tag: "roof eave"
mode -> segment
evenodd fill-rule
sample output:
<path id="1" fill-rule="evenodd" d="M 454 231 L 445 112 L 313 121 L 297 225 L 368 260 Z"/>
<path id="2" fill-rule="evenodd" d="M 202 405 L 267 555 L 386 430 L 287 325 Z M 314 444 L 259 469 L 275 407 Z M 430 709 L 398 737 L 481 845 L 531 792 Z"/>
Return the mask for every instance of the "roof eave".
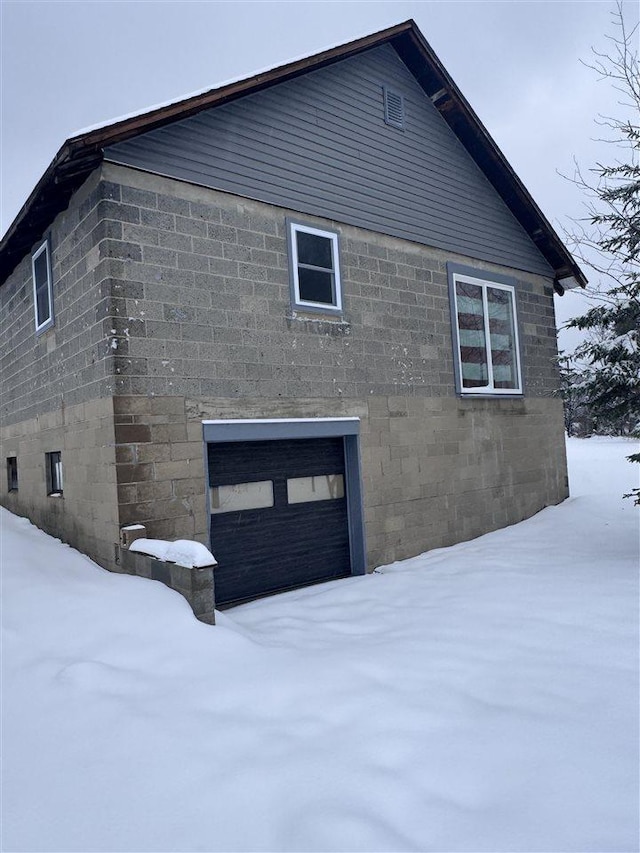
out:
<path id="1" fill-rule="evenodd" d="M 216 106 L 298 76 L 310 70 L 316 70 L 354 55 L 417 28 L 412 19 L 381 31 L 256 74 L 167 105 L 161 106 L 138 115 L 120 120 L 106 126 L 69 138 L 68 143 L 73 145 L 106 147 L 128 139 L 140 133 L 145 133 L 175 120 L 181 120 L 211 107 Z"/>
<path id="2" fill-rule="evenodd" d="M 68 140 L 63 145 L 42 176 L 9 227 L 0 244 L 0 284 L 2 284 L 43 232 L 56 215 L 68 206 L 68 202 L 72 195 L 102 160 L 102 150 L 86 150 L 83 157 L 77 156 L 73 147 Z"/>
<path id="3" fill-rule="evenodd" d="M 48 225 L 42 217 L 42 212 L 51 210 L 53 217 L 66 208 L 71 196 L 101 161 L 104 148 L 164 125 L 172 121 L 186 118 L 203 110 L 235 99 L 359 53 L 415 27 L 414 21 L 408 20 L 385 30 L 362 37 L 353 41 L 254 75 L 250 77 L 196 95 L 71 137 L 63 144 L 7 230 L 0 243 L 0 285 L 4 282 Z M 47 200 L 54 195 L 57 204 L 49 204 Z M 67 171 L 65 182 L 59 178 Z"/>
<path id="4" fill-rule="evenodd" d="M 445 120 L 457 135 L 554 270 L 555 285 L 558 292 L 568 288 L 559 284 L 560 280 L 575 280 L 577 286 L 587 286 L 585 276 L 440 61 L 412 19 L 384 30 L 229 84 L 75 136 L 66 141 L 19 212 L 0 243 L 0 283 L 2 283 L 46 227 L 47 215 L 54 216 L 66 207 L 72 194 L 101 161 L 104 148 L 174 121 L 183 119 L 202 111 L 344 59 L 383 43 L 390 43 L 410 69 Z"/>
<path id="5" fill-rule="evenodd" d="M 418 28 L 414 26 L 404 34 L 402 39 L 397 38 L 394 47 L 407 63 L 427 95 L 488 178 L 554 271 L 554 286 L 558 285 L 562 278 L 565 282 L 562 291 L 570 289 L 569 280 L 574 280 L 573 287 L 585 287 L 588 281 L 586 277 L 561 240 L 475 112 L 446 70 Z M 426 56 L 428 63 L 420 61 Z"/>

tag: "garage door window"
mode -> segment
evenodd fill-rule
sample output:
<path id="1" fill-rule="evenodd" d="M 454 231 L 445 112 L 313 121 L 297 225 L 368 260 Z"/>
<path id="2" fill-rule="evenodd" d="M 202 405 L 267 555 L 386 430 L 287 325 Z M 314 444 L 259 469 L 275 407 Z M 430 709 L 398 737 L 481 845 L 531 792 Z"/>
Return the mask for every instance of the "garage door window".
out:
<path id="1" fill-rule="evenodd" d="M 295 504 L 318 501 L 344 498 L 344 478 L 342 474 L 329 474 L 324 475 L 287 479 L 287 486 L 288 504 Z"/>
<path id="2" fill-rule="evenodd" d="M 274 507 L 273 481 L 259 481 L 238 484 L 210 487 L 210 501 L 211 513 L 215 514 Z"/>

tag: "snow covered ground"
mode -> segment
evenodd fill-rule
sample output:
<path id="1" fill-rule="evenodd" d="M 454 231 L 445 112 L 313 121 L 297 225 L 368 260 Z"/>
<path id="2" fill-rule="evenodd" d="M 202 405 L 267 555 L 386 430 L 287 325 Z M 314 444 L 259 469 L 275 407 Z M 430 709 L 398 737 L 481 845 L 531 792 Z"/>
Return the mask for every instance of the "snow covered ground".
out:
<path id="1" fill-rule="evenodd" d="M 568 442 L 573 498 L 514 527 L 354 578 L 274 597 L 220 614 L 216 628 L 196 622 L 185 601 L 159 583 L 108 573 L 22 520 L 2 511 L 3 748 L 2 851 L 548 851 L 632 851 L 638 849 L 638 612 L 639 510 L 619 497 L 637 483 L 637 471 L 623 459 L 636 448 L 629 440 L 593 439 Z"/>

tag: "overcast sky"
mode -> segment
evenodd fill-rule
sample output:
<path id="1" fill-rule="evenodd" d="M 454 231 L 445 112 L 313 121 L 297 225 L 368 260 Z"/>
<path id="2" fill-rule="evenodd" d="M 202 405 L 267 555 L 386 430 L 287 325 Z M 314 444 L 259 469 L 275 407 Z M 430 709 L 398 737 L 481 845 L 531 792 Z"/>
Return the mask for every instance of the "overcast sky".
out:
<path id="1" fill-rule="evenodd" d="M 583 196 L 557 172 L 572 174 L 574 156 L 586 169 L 599 159 L 611 160 L 612 148 L 594 140 L 602 132 L 593 124 L 596 115 L 616 113 L 616 94 L 579 60 L 589 60 L 592 46 L 605 49 L 615 3 L 584 0 L 505 0 L 450 0 L 443 2 L 407 0 L 302 2 L 297 0 L 215 2 L 211 0 L 88 0 L 62 1 L 1 0 L 1 96 L 2 154 L 0 230 L 3 234 L 65 139 L 82 128 L 239 77 L 413 18 L 545 214 L 559 231 L 582 214 Z M 564 320 L 578 308 L 580 300 L 569 294 L 556 302 L 559 320 Z M 638 4 L 633 0 L 623 0 L 627 19 L 638 20 Z"/>

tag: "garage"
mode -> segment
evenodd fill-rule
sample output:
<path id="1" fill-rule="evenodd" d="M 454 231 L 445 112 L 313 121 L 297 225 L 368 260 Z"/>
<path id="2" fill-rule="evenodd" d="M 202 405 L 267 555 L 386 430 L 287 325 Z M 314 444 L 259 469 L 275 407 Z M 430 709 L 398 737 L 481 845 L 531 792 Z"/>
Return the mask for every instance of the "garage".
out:
<path id="1" fill-rule="evenodd" d="M 203 423 L 207 445 L 208 495 L 211 547 L 218 563 L 215 574 L 216 606 L 230 606 L 262 596 L 365 572 L 358 443 L 358 419 L 311 419 L 290 421 L 224 421 Z"/>

